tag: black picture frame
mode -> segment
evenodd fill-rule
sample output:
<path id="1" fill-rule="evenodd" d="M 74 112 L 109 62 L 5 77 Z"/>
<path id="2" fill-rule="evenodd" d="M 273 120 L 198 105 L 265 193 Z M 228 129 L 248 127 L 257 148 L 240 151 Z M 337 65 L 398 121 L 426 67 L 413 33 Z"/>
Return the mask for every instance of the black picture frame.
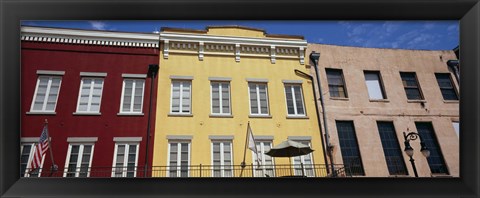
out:
<path id="1" fill-rule="evenodd" d="M 83 1 L 79 0 L 40 0 L 36 1 L 22 0 L 0 0 L 0 41 L 1 49 L 0 84 L 0 197 L 7 197 L 147 197 L 208 197 L 212 196 L 231 197 L 380 197 L 420 197 L 479 197 L 479 128 L 478 123 L 480 111 L 479 107 L 480 25 L 480 4 L 478 0 L 297 0 L 282 1 L 278 0 L 202 0 L 198 1 L 186 0 L 169 1 L 135 0 L 122 1 L 92 0 Z M 460 146 L 460 178 L 276 178 L 187 178 L 136 178 L 130 179 L 124 178 L 106 179 L 98 178 L 76 179 L 56 178 L 31 179 L 19 178 L 19 168 L 20 104 L 20 20 L 179 20 L 211 20 L 215 19 L 228 20 L 422 20 L 460 20 L 461 91 L 460 108 L 461 123 Z"/>

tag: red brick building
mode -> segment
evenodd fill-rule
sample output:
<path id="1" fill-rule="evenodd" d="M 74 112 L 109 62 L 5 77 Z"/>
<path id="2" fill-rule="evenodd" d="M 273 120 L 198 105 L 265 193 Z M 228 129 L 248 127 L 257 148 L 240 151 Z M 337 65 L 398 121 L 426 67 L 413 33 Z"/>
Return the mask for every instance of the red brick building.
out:
<path id="1" fill-rule="evenodd" d="M 22 27 L 21 59 L 21 172 L 24 177 L 42 176 L 73 177 L 142 177 L 145 163 L 151 80 L 147 75 L 149 65 L 159 63 L 158 34 L 117 32 L 33 27 Z M 45 119 L 48 119 L 48 129 L 51 140 L 51 147 L 55 164 L 58 165 L 58 171 L 51 172 L 52 163 L 50 151 L 46 151 L 40 171 L 29 174 L 30 162 L 33 155 L 33 147 L 38 141 L 43 128 Z M 153 137 L 150 137 L 148 160 L 150 166 L 152 157 Z M 151 119 L 154 120 L 156 95 L 153 91 Z M 152 120 L 150 129 L 154 129 L 154 124 Z"/>

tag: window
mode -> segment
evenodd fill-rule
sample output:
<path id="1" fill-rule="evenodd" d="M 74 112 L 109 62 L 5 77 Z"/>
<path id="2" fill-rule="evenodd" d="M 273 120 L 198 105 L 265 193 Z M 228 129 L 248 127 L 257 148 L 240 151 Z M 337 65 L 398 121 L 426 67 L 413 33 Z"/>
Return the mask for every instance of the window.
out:
<path id="1" fill-rule="evenodd" d="M 190 142 L 170 142 L 169 145 L 169 165 L 168 176 L 171 177 L 187 177 L 189 176 L 189 172 L 190 156 L 189 157 L 190 149 Z"/>
<path id="2" fill-rule="evenodd" d="M 366 85 L 368 90 L 369 98 L 373 100 L 384 99 L 386 98 L 385 95 L 381 80 L 380 73 L 379 71 L 364 71 Z"/>
<path id="3" fill-rule="evenodd" d="M 31 106 L 31 112 L 55 112 L 56 105 L 60 88 L 61 81 L 61 77 L 57 76 L 38 76 L 37 83 L 33 100 Z"/>
<path id="4" fill-rule="evenodd" d="M 138 143 L 118 143 L 115 145 L 114 166 L 112 176 L 113 177 L 135 177 L 136 175 L 137 164 L 138 158 Z"/>
<path id="5" fill-rule="evenodd" d="M 211 96 L 212 114 L 225 114 L 229 115 L 231 111 L 230 110 L 230 83 L 228 82 L 211 82 Z"/>
<path id="6" fill-rule="evenodd" d="M 84 77 L 81 81 L 79 98 L 78 101 L 77 112 L 94 113 L 99 113 L 100 111 L 100 106 L 103 87 L 103 83 L 104 79 L 102 78 L 98 78 Z"/>
<path id="7" fill-rule="evenodd" d="M 143 79 L 124 79 L 123 84 L 123 88 L 122 92 L 121 103 L 120 112 L 123 113 L 140 113 L 142 112 L 143 104 L 144 90 L 145 80 Z"/>
<path id="8" fill-rule="evenodd" d="M 458 96 L 456 91 L 454 87 L 451 79 L 450 74 L 446 73 L 436 73 L 435 75 L 442 94 L 444 100 L 458 100 Z"/>
<path id="9" fill-rule="evenodd" d="M 397 138 L 393 123 L 391 122 L 377 122 L 377 125 L 385 157 L 387 165 L 390 175 L 408 175 L 404 160 L 402 155 L 402 151 L 398 142 L 398 138 Z"/>
<path id="10" fill-rule="evenodd" d="M 20 171 L 21 177 L 38 177 L 40 176 L 41 168 L 34 170 L 36 171 L 30 172 L 30 164 L 33 157 L 36 143 L 23 143 L 21 146 L 21 155 L 20 166 L 21 170 Z M 43 164 L 45 156 L 43 156 L 40 167 L 43 167 Z"/>
<path id="11" fill-rule="evenodd" d="M 213 176 L 216 177 L 232 177 L 233 175 L 232 166 L 233 162 L 232 161 L 232 143 L 229 141 L 216 141 L 212 142 L 212 152 Z"/>
<path id="12" fill-rule="evenodd" d="M 303 100 L 302 88 L 301 85 L 285 85 L 285 90 L 287 107 L 287 111 L 288 115 L 299 116 L 305 116 L 305 110 Z"/>
<path id="13" fill-rule="evenodd" d="M 249 83 L 250 106 L 250 114 L 253 115 L 269 115 L 268 104 L 268 99 L 267 84 L 263 83 Z"/>
<path id="14" fill-rule="evenodd" d="M 171 113 L 178 114 L 191 114 L 191 81 L 172 81 L 172 88 L 171 109 Z"/>
<path id="15" fill-rule="evenodd" d="M 432 124 L 429 122 L 415 122 L 416 127 L 421 137 L 421 139 L 426 145 L 426 146 L 430 151 L 430 155 L 427 159 L 431 172 L 435 174 L 435 173 L 440 174 L 448 174 L 448 172 L 442 153 L 434 132 Z"/>
<path id="16" fill-rule="evenodd" d="M 309 154 L 300 156 L 293 157 L 294 174 L 300 176 L 304 175 L 305 176 L 311 177 L 315 177 L 314 166 L 312 158 L 312 153 Z M 301 141 L 293 140 L 300 143 L 306 145 L 310 146 L 310 141 Z M 302 171 L 302 167 L 303 165 L 303 169 Z"/>
<path id="17" fill-rule="evenodd" d="M 456 134 L 457 134 L 457 137 L 459 137 L 460 129 L 459 123 L 460 124 L 459 122 L 452 122 L 452 124 Z"/>
<path id="18" fill-rule="evenodd" d="M 341 69 L 326 69 L 327 78 L 328 82 L 329 88 L 330 97 L 333 97 L 348 98 L 343 77 L 343 74 Z"/>
<path id="19" fill-rule="evenodd" d="M 422 100 L 424 99 L 421 92 L 420 87 L 417 80 L 416 75 L 414 72 L 400 72 L 400 73 L 402 80 L 402 81 L 406 94 L 408 100 Z"/>
<path id="20" fill-rule="evenodd" d="M 64 177 L 90 177 L 90 167 L 92 160 L 93 154 L 93 150 L 94 144 L 70 144 L 66 160 L 65 170 L 64 173 Z"/>
<path id="21" fill-rule="evenodd" d="M 343 161 L 343 163 L 347 169 L 347 174 L 349 173 L 352 175 L 364 175 L 364 171 L 361 158 L 359 149 L 357 139 L 355 132 L 353 121 L 336 121 L 336 125 L 338 133 L 339 142 Z"/>
<path id="22" fill-rule="evenodd" d="M 273 158 L 271 156 L 264 154 L 270 150 L 272 146 L 272 145 L 271 141 L 256 141 L 255 140 L 258 153 L 256 154 L 252 151 L 253 160 L 254 164 L 254 171 L 255 177 L 274 177 L 275 175 Z M 257 154 L 259 159 L 257 161 Z M 260 162 L 260 165 L 258 165 L 258 162 Z"/>

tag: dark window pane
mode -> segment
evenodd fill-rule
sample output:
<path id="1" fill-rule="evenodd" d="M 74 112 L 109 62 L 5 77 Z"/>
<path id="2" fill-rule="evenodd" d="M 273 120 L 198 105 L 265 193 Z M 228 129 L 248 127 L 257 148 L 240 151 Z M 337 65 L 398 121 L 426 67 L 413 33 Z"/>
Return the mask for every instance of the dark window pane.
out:
<path id="1" fill-rule="evenodd" d="M 438 83 L 444 100 L 458 100 L 458 97 L 456 92 L 453 86 L 450 76 L 450 74 L 444 74 L 436 73 L 436 78 Z"/>
<path id="2" fill-rule="evenodd" d="M 413 72 L 400 72 L 400 73 L 402 80 L 403 86 L 404 86 L 407 98 L 407 99 L 412 100 L 419 100 L 423 99 L 422 95 L 421 94 L 419 86 L 416 78 L 416 74 Z"/>
<path id="3" fill-rule="evenodd" d="M 427 159 L 429 165 L 432 173 L 436 173 L 449 174 L 441 151 L 437 140 L 433 128 L 432 124 L 428 122 L 416 122 L 415 124 L 422 141 L 426 144 L 426 146 L 430 151 L 430 155 Z"/>
<path id="4" fill-rule="evenodd" d="M 392 122 L 377 122 L 377 125 L 380 136 L 385 157 L 390 175 L 408 175 L 407 170 L 405 164 L 395 131 L 394 126 Z"/>
<path id="5" fill-rule="evenodd" d="M 333 97 L 341 97 L 346 98 L 347 96 L 345 88 L 344 81 L 341 69 L 326 69 L 327 78 L 329 87 L 330 96 Z"/>
<path id="6" fill-rule="evenodd" d="M 347 170 L 347 174 L 356 175 L 364 175 L 364 172 L 358 145 L 356 136 L 354 126 L 352 121 L 337 121 L 336 123 L 338 134 L 338 138 L 339 138 L 343 162 Z"/>

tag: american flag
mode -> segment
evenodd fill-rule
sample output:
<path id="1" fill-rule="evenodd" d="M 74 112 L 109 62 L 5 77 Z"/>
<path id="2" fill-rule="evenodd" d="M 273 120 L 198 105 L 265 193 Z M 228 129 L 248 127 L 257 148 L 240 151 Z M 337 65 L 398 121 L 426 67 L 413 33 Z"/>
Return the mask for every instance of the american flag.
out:
<path id="1" fill-rule="evenodd" d="M 42 159 L 45 154 L 45 153 L 49 147 L 48 134 L 47 124 L 44 127 L 38 143 L 35 147 L 35 151 L 30 165 L 31 169 L 30 173 L 31 172 L 35 171 L 38 168 L 40 168 Z"/>

